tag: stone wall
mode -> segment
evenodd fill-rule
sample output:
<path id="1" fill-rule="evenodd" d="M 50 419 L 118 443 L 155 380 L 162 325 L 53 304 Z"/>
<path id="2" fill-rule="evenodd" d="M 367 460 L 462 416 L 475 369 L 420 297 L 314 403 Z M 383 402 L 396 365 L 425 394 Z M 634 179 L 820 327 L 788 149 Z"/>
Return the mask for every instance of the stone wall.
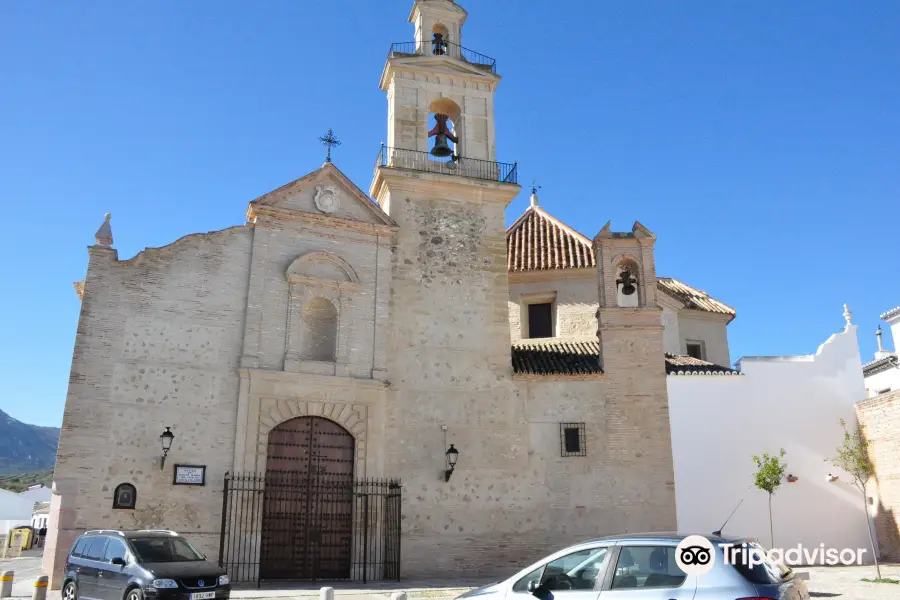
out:
<path id="1" fill-rule="evenodd" d="M 900 390 L 870 398 L 856 405 L 857 418 L 870 445 L 870 456 L 875 465 L 877 486 L 875 527 L 880 550 L 883 560 L 900 561 L 900 498 Z"/>
<path id="2" fill-rule="evenodd" d="M 93 528 L 167 527 L 188 533 L 202 551 L 214 554 L 217 548 L 222 482 L 233 455 L 239 367 L 253 226 L 239 226 L 211 233 L 188 236 L 164 248 L 148 249 L 129 261 L 118 261 L 115 249 L 91 247 L 55 470 L 55 494 L 50 506 L 59 530 L 49 537 L 44 562 L 57 588 L 63 557 L 81 531 Z M 172 485 L 172 463 L 207 465 L 205 487 Z M 137 487 L 137 510 L 113 510 L 113 495 L 116 485 L 127 482 Z M 164 471 L 160 468 L 160 435 L 168 425 L 176 436 Z"/>
<path id="3" fill-rule="evenodd" d="M 697 310 L 683 309 L 678 311 L 677 319 L 680 348 L 677 354 L 687 354 L 687 341 L 702 341 L 705 348 L 705 360 L 726 367 L 731 366 L 726 323 L 729 316 L 704 312 Z"/>
<path id="4" fill-rule="evenodd" d="M 513 273 L 509 275 L 509 299 L 508 303 L 511 340 L 516 341 L 521 340 L 527 328 L 527 303 L 554 301 L 554 328 L 555 338 L 596 340 L 597 322 L 596 318 L 597 300 L 597 290 L 596 273 L 595 269 L 569 269 L 565 270 Z"/>
<path id="5" fill-rule="evenodd" d="M 386 400 L 385 474 L 401 476 L 404 484 L 402 573 L 408 578 L 454 573 L 501 576 L 563 545 L 594 536 L 632 530 L 670 529 L 675 526 L 674 493 L 659 310 L 622 312 L 609 342 L 619 357 L 609 374 L 583 379 L 514 377 L 511 371 L 509 301 L 503 203 L 507 189 L 418 173 L 415 178 L 382 170 L 375 176 L 386 181 L 377 197 L 400 227 L 395 247 L 391 306 L 394 318 L 389 362 L 391 388 Z M 563 421 L 585 423 L 588 456 L 561 457 L 560 425 Z M 458 464 L 449 482 L 444 482 L 445 452 L 451 443 L 460 451 Z M 584 303 L 596 295 L 596 280 L 585 278 Z"/>

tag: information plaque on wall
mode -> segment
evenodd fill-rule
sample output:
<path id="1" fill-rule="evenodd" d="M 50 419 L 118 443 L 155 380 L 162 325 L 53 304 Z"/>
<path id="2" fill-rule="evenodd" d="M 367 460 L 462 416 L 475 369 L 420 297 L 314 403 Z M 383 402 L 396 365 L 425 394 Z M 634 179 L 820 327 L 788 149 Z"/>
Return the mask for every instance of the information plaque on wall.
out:
<path id="1" fill-rule="evenodd" d="M 186 485 L 205 486 L 205 476 L 206 466 L 194 465 L 175 465 L 174 466 L 174 485 Z"/>

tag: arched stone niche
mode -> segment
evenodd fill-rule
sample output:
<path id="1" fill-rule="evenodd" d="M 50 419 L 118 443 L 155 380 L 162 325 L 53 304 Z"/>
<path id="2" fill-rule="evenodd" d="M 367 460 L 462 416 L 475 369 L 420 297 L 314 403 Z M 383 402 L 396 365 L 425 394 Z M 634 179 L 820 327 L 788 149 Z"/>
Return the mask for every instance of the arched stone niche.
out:
<path id="1" fill-rule="evenodd" d="M 350 325 L 349 313 L 360 287 L 358 275 L 351 265 L 337 255 L 326 252 L 310 252 L 299 257 L 291 263 L 286 272 L 286 277 L 289 287 L 289 298 L 286 328 L 286 349 L 283 370 L 291 372 L 302 372 L 329 375 L 345 375 L 348 356 Z"/>

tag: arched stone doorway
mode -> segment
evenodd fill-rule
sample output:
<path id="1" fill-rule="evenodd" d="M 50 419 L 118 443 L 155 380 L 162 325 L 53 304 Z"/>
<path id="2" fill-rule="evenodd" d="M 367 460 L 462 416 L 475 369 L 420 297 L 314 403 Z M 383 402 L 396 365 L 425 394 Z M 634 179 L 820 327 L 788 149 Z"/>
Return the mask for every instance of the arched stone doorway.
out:
<path id="1" fill-rule="evenodd" d="M 353 435 L 339 424 L 323 417 L 305 416 L 287 420 L 271 430 L 268 435 L 260 562 L 260 577 L 264 579 L 346 579 L 350 577 L 353 527 L 353 469 L 355 457 L 355 441 Z"/>

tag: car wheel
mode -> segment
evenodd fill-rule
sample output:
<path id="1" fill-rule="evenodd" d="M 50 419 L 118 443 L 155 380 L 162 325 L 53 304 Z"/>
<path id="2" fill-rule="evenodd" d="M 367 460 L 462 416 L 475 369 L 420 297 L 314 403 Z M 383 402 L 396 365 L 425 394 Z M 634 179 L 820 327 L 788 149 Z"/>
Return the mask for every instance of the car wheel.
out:
<path id="1" fill-rule="evenodd" d="M 77 592 L 77 588 L 75 582 L 69 580 L 63 588 L 62 597 L 63 600 L 77 600 L 78 597 Z"/>
<path id="2" fill-rule="evenodd" d="M 143 600 L 144 598 L 143 594 L 141 590 L 137 588 L 133 588 L 126 593 L 125 600 Z"/>

